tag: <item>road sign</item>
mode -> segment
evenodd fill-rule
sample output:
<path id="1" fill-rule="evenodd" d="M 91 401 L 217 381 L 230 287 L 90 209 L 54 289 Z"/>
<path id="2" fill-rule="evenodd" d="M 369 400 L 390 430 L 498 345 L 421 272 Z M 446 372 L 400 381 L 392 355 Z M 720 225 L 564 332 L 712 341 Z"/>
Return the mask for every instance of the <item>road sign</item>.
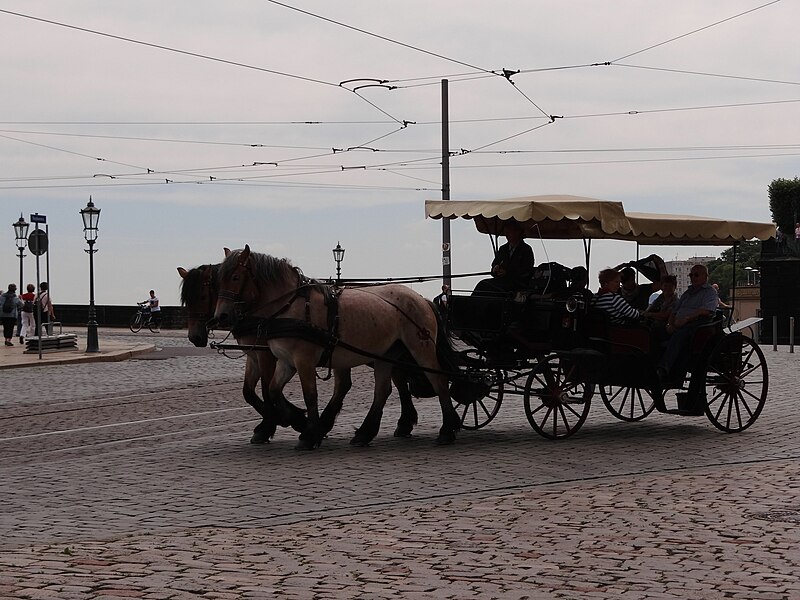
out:
<path id="1" fill-rule="evenodd" d="M 40 215 L 37 213 L 30 215 L 30 219 L 31 223 L 42 223 L 42 224 L 46 223 L 46 216 L 44 215 Z"/>
<path id="2" fill-rule="evenodd" d="M 47 252 L 48 246 L 48 238 L 47 233 L 43 230 L 37 229 L 30 234 L 28 240 L 28 246 L 31 253 L 37 256 L 41 255 Z"/>

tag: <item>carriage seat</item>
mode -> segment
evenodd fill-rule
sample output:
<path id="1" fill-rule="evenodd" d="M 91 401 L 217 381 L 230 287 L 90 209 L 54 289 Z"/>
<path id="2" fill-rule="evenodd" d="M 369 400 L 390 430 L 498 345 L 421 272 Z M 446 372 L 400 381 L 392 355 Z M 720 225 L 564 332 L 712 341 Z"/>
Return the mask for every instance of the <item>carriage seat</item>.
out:
<path id="1" fill-rule="evenodd" d="M 604 311 L 589 309 L 586 320 L 586 334 L 589 339 L 605 347 L 607 351 L 613 354 L 651 354 L 654 350 L 654 339 L 650 328 L 646 325 L 641 323 L 625 324 L 612 323 Z"/>

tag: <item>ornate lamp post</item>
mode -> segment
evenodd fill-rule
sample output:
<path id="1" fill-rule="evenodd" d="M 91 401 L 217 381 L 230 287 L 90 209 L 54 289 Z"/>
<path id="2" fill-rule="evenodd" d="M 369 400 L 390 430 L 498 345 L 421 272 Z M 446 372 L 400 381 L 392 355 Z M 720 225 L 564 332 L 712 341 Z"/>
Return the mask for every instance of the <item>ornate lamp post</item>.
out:
<path id="1" fill-rule="evenodd" d="M 750 282 L 750 277 L 751 273 L 753 270 L 753 268 L 749 266 L 743 268 L 747 271 L 747 284 L 748 286 L 752 284 Z"/>
<path id="2" fill-rule="evenodd" d="M 337 246 L 332 250 L 333 254 L 337 267 L 337 274 L 336 283 L 339 284 L 341 271 L 340 265 L 343 260 L 345 252 L 345 249 L 341 247 L 339 242 L 337 240 Z"/>
<path id="3" fill-rule="evenodd" d="M 24 250 L 27 246 L 27 240 L 29 225 L 24 219 L 21 214 L 19 220 L 13 224 L 16 245 L 18 249 L 20 261 L 20 285 L 19 289 L 21 294 L 24 288 L 23 285 L 23 258 L 25 257 Z"/>
<path id="4" fill-rule="evenodd" d="M 22 294 L 24 290 L 23 267 L 23 259 L 25 256 L 24 251 L 27 245 L 27 240 L 29 225 L 24 219 L 21 213 L 19 220 L 13 224 L 16 245 L 18 249 L 20 262 L 20 276 L 19 294 Z M 20 313 L 18 321 L 18 335 L 21 330 L 21 321 L 22 317 Z"/>
<path id="5" fill-rule="evenodd" d="M 93 255 L 96 251 L 94 246 L 98 233 L 98 225 L 100 213 L 100 209 L 95 207 L 90 196 L 89 200 L 86 207 L 80 211 L 83 220 L 84 228 L 84 236 L 90 248 L 84 251 L 89 254 L 90 292 L 90 298 L 87 329 L 87 345 L 86 352 L 99 352 L 98 336 L 96 318 L 94 299 L 94 284 Z"/>

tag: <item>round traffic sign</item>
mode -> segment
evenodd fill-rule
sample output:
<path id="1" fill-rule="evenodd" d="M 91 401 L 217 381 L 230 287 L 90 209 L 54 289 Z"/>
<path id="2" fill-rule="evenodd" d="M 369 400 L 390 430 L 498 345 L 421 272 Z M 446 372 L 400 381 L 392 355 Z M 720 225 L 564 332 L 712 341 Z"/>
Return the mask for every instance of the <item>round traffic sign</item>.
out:
<path id="1" fill-rule="evenodd" d="M 48 238 L 47 233 L 43 230 L 39 229 L 34 231 L 29 235 L 28 242 L 29 250 L 34 255 L 41 255 L 47 252 L 48 246 Z"/>

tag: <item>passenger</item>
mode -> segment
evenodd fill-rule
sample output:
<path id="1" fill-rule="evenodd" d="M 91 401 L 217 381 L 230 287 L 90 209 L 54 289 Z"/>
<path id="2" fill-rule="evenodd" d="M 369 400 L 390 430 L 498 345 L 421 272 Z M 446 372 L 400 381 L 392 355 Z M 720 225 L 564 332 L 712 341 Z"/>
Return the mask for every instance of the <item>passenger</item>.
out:
<path id="1" fill-rule="evenodd" d="M 679 298 L 676 293 L 677 279 L 675 275 L 666 275 L 661 282 L 662 292 L 645 311 L 643 316 L 665 324 L 668 320 Z"/>
<path id="2" fill-rule="evenodd" d="M 718 309 L 723 310 L 728 310 L 732 308 L 732 304 L 729 304 L 723 301 L 721 297 L 719 299 L 718 305 Z M 719 285 L 716 283 L 711 284 L 711 285 L 719 295 Z"/>
<path id="3" fill-rule="evenodd" d="M 640 310 L 647 309 L 652 294 L 661 290 L 661 280 L 668 275 L 664 261 L 655 253 L 641 260 L 622 264 L 615 267 L 621 274 L 622 296 L 634 307 Z M 636 284 L 636 272 L 634 268 L 650 280 L 650 283 Z"/>
<path id="4" fill-rule="evenodd" d="M 534 254 L 532 249 L 524 240 L 524 230 L 522 225 L 515 220 L 505 222 L 504 233 L 508 242 L 499 247 L 491 266 L 491 272 L 492 278 L 480 281 L 475 288 L 475 292 L 507 292 L 525 289 L 528 285 L 534 270 Z"/>
<path id="5" fill-rule="evenodd" d="M 708 268 L 702 264 L 695 264 L 690 271 L 691 285 L 681 296 L 667 322 L 666 331 L 670 335 L 665 352 L 658 365 L 658 376 L 663 381 L 669 378 L 672 370 L 679 358 L 685 351 L 697 326 L 707 321 L 715 314 L 719 301 L 717 292 L 708 282 Z"/>
<path id="6" fill-rule="evenodd" d="M 641 312 L 629 304 L 619 293 L 621 282 L 620 273 L 614 269 L 605 269 L 599 272 L 599 287 L 597 295 L 592 299 L 592 306 L 606 313 L 611 323 L 626 324 L 638 322 L 641 318 Z"/>
<path id="7" fill-rule="evenodd" d="M 578 266 L 571 269 L 569 273 L 569 280 L 571 284 L 560 293 L 556 297 L 565 299 L 575 296 L 581 296 L 589 300 L 593 295 L 588 289 L 589 281 L 588 272 L 586 268 L 582 266 Z"/>

